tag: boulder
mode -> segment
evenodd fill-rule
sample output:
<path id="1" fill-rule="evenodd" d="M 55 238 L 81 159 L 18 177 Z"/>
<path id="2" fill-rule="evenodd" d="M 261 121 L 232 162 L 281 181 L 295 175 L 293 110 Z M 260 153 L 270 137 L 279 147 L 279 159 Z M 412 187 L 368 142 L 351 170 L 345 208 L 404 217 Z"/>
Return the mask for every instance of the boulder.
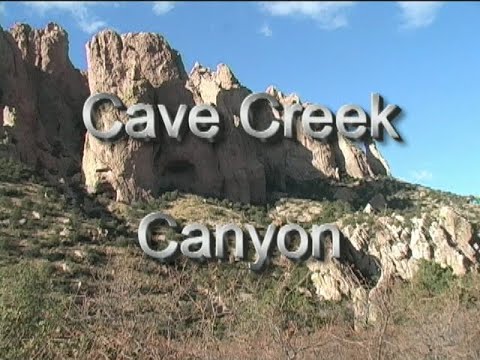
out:
<path id="1" fill-rule="evenodd" d="M 364 210 L 364 212 L 368 213 L 379 212 L 385 210 L 387 206 L 387 202 L 382 194 L 379 193 L 370 199 Z"/>

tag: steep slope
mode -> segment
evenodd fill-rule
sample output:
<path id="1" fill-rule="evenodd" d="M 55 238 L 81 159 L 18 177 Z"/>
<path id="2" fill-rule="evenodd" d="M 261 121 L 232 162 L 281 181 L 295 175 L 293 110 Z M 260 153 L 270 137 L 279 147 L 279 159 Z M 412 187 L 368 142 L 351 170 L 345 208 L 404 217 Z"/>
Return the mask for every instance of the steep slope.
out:
<path id="1" fill-rule="evenodd" d="M 207 357 L 215 359 L 257 359 L 259 347 L 265 359 L 276 359 L 294 353 L 296 358 L 318 359 L 320 345 L 323 358 L 365 358 L 366 354 L 381 352 L 388 359 L 423 358 L 433 353 L 440 358 L 456 358 L 460 352 L 468 358 L 477 358 L 480 348 L 477 340 L 480 293 L 478 266 L 469 245 L 480 240 L 474 231 L 480 227 L 480 207 L 468 204 L 464 198 L 393 181 L 364 182 L 356 189 L 359 196 L 379 192 L 385 194 L 393 208 L 379 214 L 365 214 L 343 202 L 283 199 L 269 208 L 235 203 L 174 192 L 164 194 L 161 198 L 127 205 L 100 196 L 92 197 L 78 190 L 74 202 L 63 184 L 51 185 L 26 166 L 0 160 L 0 358 L 12 359 L 37 358 L 67 358 L 142 357 L 176 359 Z M 336 222 L 345 233 L 344 255 L 341 261 L 293 263 L 276 252 L 263 274 L 252 273 L 245 262 L 238 262 L 232 257 L 224 262 L 196 262 L 181 256 L 174 264 L 162 264 L 145 255 L 138 246 L 136 231 L 140 219 L 152 210 L 171 214 L 182 226 L 194 221 L 205 224 L 212 230 L 216 224 L 249 222 L 262 232 L 271 221 L 280 225 L 292 220 L 308 230 L 312 224 Z M 160 232 L 168 239 L 177 239 L 179 233 L 163 227 Z M 411 200 L 408 206 L 397 206 L 403 198 Z"/>
<path id="2" fill-rule="evenodd" d="M 88 75 L 75 70 L 68 58 L 68 36 L 58 25 L 50 24 L 43 30 L 33 30 L 27 25 L 16 25 L 10 32 L 0 30 L 0 152 L 0 358 L 16 359 L 31 358 L 258 358 L 258 347 L 265 358 L 363 358 L 376 354 L 376 358 L 479 358 L 480 348 L 477 340 L 480 297 L 480 207 L 461 197 L 386 178 L 390 168 L 371 139 L 366 139 L 363 149 L 340 136 L 327 144 L 307 137 L 297 122 L 295 139 L 266 145 L 246 135 L 238 124 L 240 102 L 250 93 L 224 64 L 213 71 L 198 64 L 187 74 L 179 55 L 159 34 L 119 34 L 108 30 L 97 35 L 87 44 Z M 277 252 L 273 254 L 264 273 L 254 275 L 245 263 L 231 257 L 222 262 L 197 262 L 181 257 L 168 266 L 146 256 L 138 246 L 137 230 L 140 220 L 151 211 L 161 211 L 174 217 L 180 226 L 197 221 L 213 229 L 217 223 L 253 224 L 262 236 L 269 224 L 297 223 L 309 230 L 315 224 L 336 223 L 343 234 L 341 258 L 331 260 L 327 246 L 325 260 L 295 264 Z M 224 140 L 212 145 L 188 134 L 181 142 L 164 137 L 148 143 L 126 139 L 107 145 L 86 134 L 80 116 L 83 103 L 90 92 L 109 92 L 118 95 L 127 106 L 139 102 L 166 104 L 172 114 L 180 104 L 215 103 L 225 127 Z M 124 113 L 103 107 L 97 117 L 97 126 L 108 126 L 115 119 L 127 120 Z M 296 95 L 285 95 L 271 86 L 266 91 L 285 105 L 297 103 L 305 106 Z M 257 125 L 263 126 L 279 115 L 267 108 L 258 110 Z M 157 240 L 178 239 L 179 233 L 170 228 L 161 228 Z M 382 209 L 363 211 L 375 195 L 384 197 Z M 270 191 L 284 193 L 265 205 L 253 205 L 266 202 Z M 78 180 L 81 170 L 89 195 Z M 2 157 L 19 159 L 29 166 Z"/>

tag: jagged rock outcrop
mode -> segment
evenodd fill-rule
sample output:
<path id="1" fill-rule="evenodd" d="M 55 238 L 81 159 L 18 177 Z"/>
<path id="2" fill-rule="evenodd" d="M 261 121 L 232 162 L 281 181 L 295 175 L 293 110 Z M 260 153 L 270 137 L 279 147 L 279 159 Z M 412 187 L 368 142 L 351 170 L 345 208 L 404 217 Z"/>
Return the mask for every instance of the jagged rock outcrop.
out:
<path id="1" fill-rule="evenodd" d="M 343 214 L 338 220 L 334 221 L 342 232 L 340 259 L 331 258 L 331 242 L 327 241 L 322 261 L 310 259 L 307 265 L 312 272 L 311 279 L 317 294 L 320 298 L 331 301 L 339 301 L 343 299 L 352 299 L 358 326 L 375 320 L 379 298 L 395 279 L 411 280 L 417 272 L 422 261 L 435 262 L 443 268 L 451 268 L 454 275 L 460 276 L 479 270 L 480 252 L 480 233 L 476 233 L 475 228 L 466 216 L 478 216 L 478 209 L 458 208 L 451 205 L 430 203 L 429 208 L 421 207 L 407 217 L 396 213 L 374 212 L 368 215 L 359 210 L 355 213 Z M 279 226 L 289 223 L 299 223 L 303 225 L 318 223 L 315 219 L 323 219 L 329 212 L 328 204 L 311 200 L 291 199 L 283 199 L 278 201 L 275 208 L 270 214 L 272 221 Z M 414 199 L 417 193 L 424 202 L 428 196 L 422 189 L 409 192 L 409 198 Z"/>
<path id="2" fill-rule="evenodd" d="M 297 120 L 295 139 L 283 139 L 274 143 L 265 144 L 249 136 L 238 126 L 240 105 L 250 91 L 241 85 L 228 67 L 222 64 L 214 71 L 197 64 L 187 76 L 179 54 L 159 35 L 142 33 L 120 35 L 111 31 L 105 31 L 98 34 L 87 44 L 88 72 L 89 84 L 91 93 L 108 92 L 116 94 L 127 106 L 140 102 L 165 104 L 171 114 L 175 114 L 180 104 L 194 105 L 206 103 L 215 105 L 221 117 L 223 127 L 223 138 L 214 144 L 199 139 L 188 133 L 179 141 L 167 137 L 163 131 L 160 138 L 146 143 L 125 139 L 108 146 L 87 134 L 84 149 L 83 170 L 87 187 L 92 191 L 106 186 L 114 190 L 117 200 L 128 202 L 149 194 L 157 195 L 162 189 L 175 188 L 200 194 L 228 198 L 235 201 L 258 203 L 266 201 L 267 189 L 271 191 L 289 192 L 289 184 L 323 178 L 338 179 L 345 175 L 360 178 L 389 173 L 375 147 L 367 154 L 354 144 L 342 137 L 334 139 L 333 143 L 323 143 L 307 136 Z M 116 119 L 126 122 L 126 117 L 118 111 L 108 110 L 99 113 L 98 126 L 107 126 Z M 269 107 L 257 109 L 255 121 L 257 127 L 267 126 L 276 116 Z M 301 102 L 296 95 L 286 96 L 271 86 L 266 91 L 277 98 L 283 106 Z"/>
<path id="3" fill-rule="evenodd" d="M 24 24 L 16 25 L 8 32 L 0 28 L 0 133 L 2 140 L 2 155 L 17 158 L 40 169 L 44 169 L 51 173 L 66 176 L 79 172 L 85 130 L 81 118 L 81 109 L 88 95 L 87 78 L 71 64 L 68 55 L 68 37 L 66 32 L 56 24 L 50 23 L 43 29 L 35 30 Z"/>
<path id="4" fill-rule="evenodd" d="M 373 142 L 365 153 L 354 144 L 341 137 L 330 143 L 323 143 L 306 136 L 297 121 L 295 139 L 285 139 L 272 144 L 265 144 L 247 135 L 239 125 L 240 104 L 250 91 L 241 85 L 226 65 L 219 65 L 215 72 L 197 64 L 188 75 L 185 70 L 180 56 L 160 35 L 145 33 L 120 35 L 112 31 L 105 31 L 93 37 L 86 47 L 88 63 L 87 73 L 82 73 L 73 67 L 68 57 L 68 36 L 60 26 L 50 23 L 43 29 L 35 30 L 26 25 L 17 25 L 8 32 L 0 30 L 0 135 L 2 139 L 1 152 L 4 156 L 13 156 L 50 173 L 68 178 L 78 172 L 81 164 L 84 180 L 88 190 L 111 189 L 118 200 L 127 202 L 160 193 L 163 189 L 174 188 L 200 194 L 227 198 L 248 203 L 260 203 L 265 201 L 268 190 L 288 193 L 290 185 L 303 181 L 323 178 L 338 179 L 345 175 L 360 178 L 389 173 Z M 204 103 L 215 104 L 221 116 L 223 127 L 223 139 L 213 145 L 187 133 L 180 141 L 168 138 L 161 129 L 161 138 L 148 143 L 124 139 L 114 144 L 106 145 L 85 132 L 81 117 L 82 106 L 89 93 L 111 92 L 120 97 L 126 106 L 141 102 L 165 104 L 172 115 L 180 104 L 194 105 Z M 116 119 L 126 122 L 125 113 L 111 108 L 98 111 L 97 126 L 107 126 Z M 269 107 L 257 111 L 255 121 L 258 126 L 267 126 L 276 116 Z M 275 96 L 284 106 L 301 102 L 296 95 L 286 96 L 271 86 L 266 91 Z"/>
<path id="5" fill-rule="evenodd" d="M 369 137 L 365 142 L 365 152 L 368 164 L 374 173 L 377 174 L 390 176 L 391 174 L 390 168 L 387 161 L 382 155 L 378 149 L 375 142 Z"/>
<path id="6" fill-rule="evenodd" d="M 463 275 L 470 271 L 478 271 L 479 262 L 473 244 L 480 241 L 476 238 L 471 224 L 451 207 L 444 206 L 430 213 L 410 219 L 412 226 L 406 226 L 406 220 L 401 216 L 390 217 L 381 216 L 376 219 L 373 226 L 363 223 L 341 227 L 345 237 L 343 261 L 331 260 L 325 263 L 312 262 L 308 265 L 312 271 L 312 280 L 317 290 L 317 294 L 327 300 L 338 301 L 344 297 L 353 299 L 358 320 L 363 323 L 375 320 L 375 298 L 394 277 L 409 281 L 417 272 L 420 260 L 433 261 L 443 267 L 450 267 L 455 275 Z M 371 290 L 366 288 L 364 280 L 373 277 L 379 279 Z M 352 271 L 350 266 L 358 271 Z"/>
<path id="7" fill-rule="evenodd" d="M 202 195 L 221 197 L 246 203 L 264 203 L 267 197 L 267 190 L 287 194 L 298 183 L 323 179 L 339 180 L 346 176 L 361 179 L 390 174 L 390 169 L 373 140 L 367 138 L 361 146 L 338 135 L 329 142 L 317 141 L 306 134 L 297 117 L 294 138 L 265 144 L 247 135 L 239 123 L 240 104 L 252 92 L 240 83 L 228 66 L 221 64 L 213 71 L 198 64 L 187 74 L 179 54 L 160 35 L 145 33 L 119 35 L 112 31 L 104 31 L 94 36 L 86 46 L 88 65 L 87 74 L 75 69 L 68 58 L 68 35 L 59 25 L 49 24 L 45 29 L 33 30 L 27 25 L 17 25 L 9 32 L 0 30 L 0 156 L 12 156 L 55 175 L 78 178 L 80 169 L 87 189 L 93 192 L 103 189 L 111 190 L 116 200 L 130 202 L 160 193 L 165 189 L 177 189 Z M 310 262 L 311 278 L 318 295 L 324 299 L 337 301 L 345 297 L 353 299 L 356 317 L 367 322 L 375 318 L 374 299 L 393 278 L 411 279 L 422 260 L 434 261 L 444 267 L 451 267 L 455 275 L 462 275 L 471 270 L 478 270 L 478 252 L 480 240 L 469 221 L 451 207 L 444 206 L 434 210 L 428 209 L 408 220 L 403 217 L 371 211 L 369 223 L 339 224 L 344 234 L 345 253 L 342 261 Z M 162 127 L 158 139 L 142 142 L 125 138 L 109 145 L 86 133 L 81 117 L 83 104 L 89 93 L 115 93 L 127 107 L 137 103 L 164 104 L 171 114 L 175 114 L 179 105 L 214 104 L 221 118 L 222 138 L 216 144 L 202 140 L 186 132 L 180 140 L 167 137 Z M 321 206 L 312 206 L 312 202 L 295 212 L 291 201 L 286 208 L 276 207 L 272 220 L 278 224 L 289 222 L 312 223 L 325 215 Z M 127 121 L 125 113 L 105 104 L 96 113 L 96 127 L 108 128 L 114 120 Z M 265 106 L 257 109 L 254 121 L 257 128 L 266 127 L 274 119 L 281 120 L 281 114 Z M 296 104 L 307 107 L 296 94 L 285 95 L 273 86 L 265 90 L 285 106 Z M 333 191 L 333 198 L 350 203 L 357 202 L 359 192 L 343 184 Z M 387 202 L 381 194 L 381 202 L 370 201 L 373 209 L 382 210 Z"/>

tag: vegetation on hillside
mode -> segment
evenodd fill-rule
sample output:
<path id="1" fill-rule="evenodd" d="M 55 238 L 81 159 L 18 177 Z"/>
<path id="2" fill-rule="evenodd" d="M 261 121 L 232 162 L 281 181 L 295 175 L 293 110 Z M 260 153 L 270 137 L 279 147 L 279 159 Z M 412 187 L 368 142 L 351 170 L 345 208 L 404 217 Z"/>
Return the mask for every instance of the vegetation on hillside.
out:
<path id="1" fill-rule="evenodd" d="M 395 282 L 380 296 L 380 318 L 368 328 L 355 330 L 352 303 L 347 299 L 337 303 L 323 301 L 316 296 L 306 265 L 290 263 L 279 257 L 261 275 L 250 272 L 244 262 L 200 263 L 181 258 L 173 264 L 161 264 L 143 254 L 136 241 L 136 229 L 141 218 L 151 211 L 164 211 L 174 215 L 180 224 L 196 220 L 209 224 L 235 221 L 255 224 L 260 230 L 271 222 L 269 215 L 276 205 L 254 206 L 172 192 L 152 201 L 128 205 L 112 203 L 106 198 L 90 196 L 79 191 L 74 199 L 62 184 L 52 185 L 41 179 L 33 170 L 11 161 L 0 160 L 0 359 L 102 358 L 251 358 L 292 359 L 315 358 L 459 358 L 476 358 L 480 356 L 480 347 L 477 342 L 480 292 L 480 279 L 477 273 L 458 278 L 449 270 L 428 262 L 422 263 L 416 276 L 411 283 Z M 310 203 L 323 209 L 319 217 L 305 220 L 311 222 L 326 222 L 341 218 L 367 222 L 367 216 L 350 204 L 324 199 Z M 417 202 L 463 202 L 455 197 L 429 195 L 437 193 L 426 189 L 430 200 L 421 195 L 413 196 L 414 188 L 401 187 L 391 192 L 390 201 L 407 196 Z M 302 215 L 306 203 L 291 199 Z M 407 210 L 389 209 L 398 213 L 413 211 L 413 206 Z"/>

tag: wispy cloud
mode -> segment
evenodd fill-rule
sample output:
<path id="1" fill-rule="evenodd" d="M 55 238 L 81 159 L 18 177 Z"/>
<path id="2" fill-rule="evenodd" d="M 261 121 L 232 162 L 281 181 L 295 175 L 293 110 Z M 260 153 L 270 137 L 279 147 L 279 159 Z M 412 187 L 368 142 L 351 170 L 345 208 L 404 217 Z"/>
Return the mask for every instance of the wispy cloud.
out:
<path id="1" fill-rule="evenodd" d="M 437 15 L 439 10 L 443 4 L 439 2 L 406 1 L 401 1 L 397 3 L 400 8 L 403 21 L 402 26 L 404 28 L 413 29 L 425 27 L 431 25 L 434 21 Z"/>
<path id="2" fill-rule="evenodd" d="M 74 18 L 78 26 L 86 33 L 93 33 L 106 26 L 106 22 L 100 19 L 91 13 L 90 8 L 98 4 L 93 2 L 84 2 L 54 1 L 32 1 L 30 2 L 24 2 L 25 5 L 33 9 L 38 11 L 39 15 L 43 16 L 48 12 L 54 11 L 67 13 Z"/>
<path id="3" fill-rule="evenodd" d="M 268 24 L 264 24 L 260 29 L 259 32 L 266 37 L 270 37 L 274 34 L 273 33 L 269 25 Z"/>
<path id="4" fill-rule="evenodd" d="M 414 182 L 423 182 L 427 181 L 432 180 L 433 176 L 433 175 L 430 171 L 426 170 L 420 170 L 416 171 L 412 171 L 411 173 L 411 177 Z"/>
<path id="5" fill-rule="evenodd" d="M 347 10 L 355 4 L 352 2 L 336 2 L 332 1 L 322 2 L 296 1 L 280 2 L 282 1 L 273 1 L 271 2 L 261 2 L 260 7 L 272 16 L 294 16 L 298 17 L 309 18 L 315 21 L 324 29 L 331 30 L 347 26 L 348 25 Z"/>
<path id="6" fill-rule="evenodd" d="M 154 14 L 159 15 L 163 15 L 171 11 L 175 6 L 175 2 L 171 1 L 156 1 L 155 3 L 154 1 L 153 10 Z"/>

